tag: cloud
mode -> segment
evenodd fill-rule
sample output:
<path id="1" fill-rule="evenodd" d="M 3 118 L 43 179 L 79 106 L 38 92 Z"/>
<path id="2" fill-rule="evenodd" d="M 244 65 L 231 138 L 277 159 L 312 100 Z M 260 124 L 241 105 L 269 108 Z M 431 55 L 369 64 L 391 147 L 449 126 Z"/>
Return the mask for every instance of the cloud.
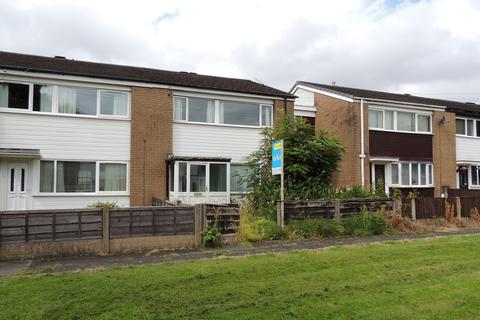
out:
<path id="1" fill-rule="evenodd" d="M 122 2 L 118 1 L 92 1 L 25 0 L 21 2 L 0 0 L 0 40 L 0 50 L 47 55 L 61 55 L 70 58 L 153 67 L 259 80 L 287 91 L 297 79 L 342 85 L 480 102 L 480 24 L 480 4 L 473 0 L 400 1 L 396 0 L 297 1 L 293 2 L 267 0 L 260 2 L 249 0 L 238 2 L 212 0 L 196 1 L 178 0 Z"/>

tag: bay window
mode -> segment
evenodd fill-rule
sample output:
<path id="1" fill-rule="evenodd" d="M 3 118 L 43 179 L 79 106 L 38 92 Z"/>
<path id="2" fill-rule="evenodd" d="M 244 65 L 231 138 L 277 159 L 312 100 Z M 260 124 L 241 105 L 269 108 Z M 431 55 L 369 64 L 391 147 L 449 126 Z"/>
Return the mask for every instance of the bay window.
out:
<path id="1" fill-rule="evenodd" d="M 393 131 L 420 133 L 432 133 L 431 122 L 431 114 L 419 112 L 411 112 L 392 110 L 386 108 L 382 109 L 374 107 L 369 109 L 368 114 L 369 129 L 374 129 Z"/>
<path id="2" fill-rule="evenodd" d="M 403 187 L 424 187 L 433 186 L 433 164 L 429 163 L 405 162 L 401 162 L 397 163 L 391 163 L 391 181 L 392 185 Z"/>
<path id="3" fill-rule="evenodd" d="M 210 123 L 228 125 L 263 127 L 271 127 L 273 120 L 273 109 L 272 105 L 241 101 L 212 99 L 192 97 L 186 97 L 174 96 L 174 120 L 179 121 L 206 123 Z"/>
<path id="4" fill-rule="evenodd" d="M 42 160 L 40 163 L 40 172 L 39 191 L 42 193 L 74 193 L 117 192 L 125 192 L 128 190 L 127 181 L 128 177 L 127 170 L 127 163 L 90 162 L 86 161 L 66 161 Z M 97 172 L 99 177 L 97 182 Z"/>

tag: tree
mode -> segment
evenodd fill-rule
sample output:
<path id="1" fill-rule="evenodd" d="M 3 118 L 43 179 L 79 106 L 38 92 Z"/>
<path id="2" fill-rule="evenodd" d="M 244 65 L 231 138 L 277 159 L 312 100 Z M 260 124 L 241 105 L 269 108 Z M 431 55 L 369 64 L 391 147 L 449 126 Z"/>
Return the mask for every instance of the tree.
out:
<path id="1" fill-rule="evenodd" d="M 326 189 L 330 188 L 332 175 L 336 170 L 341 159 L 344 148 L 339 140 L 329 137 L 326 131 L 322 130 L 315 132 L 315 128 L 300 118 L 289 115 L 285 115 L 275 129 L 267 128 L 262 131 L 263 140 L 259 148 L 249 156 L 249 164 L 251 172 L 248 178 L 248 184 L 252 191 L 249 196 L 255 211 L 274 219 L 276 212 L 276 205 L 279 198 L 280 176 L 271 176 L 271 145 L 273 140 L 284 139 L 285 200 L 298 199 L 311 199 L 320 198 Z"/>

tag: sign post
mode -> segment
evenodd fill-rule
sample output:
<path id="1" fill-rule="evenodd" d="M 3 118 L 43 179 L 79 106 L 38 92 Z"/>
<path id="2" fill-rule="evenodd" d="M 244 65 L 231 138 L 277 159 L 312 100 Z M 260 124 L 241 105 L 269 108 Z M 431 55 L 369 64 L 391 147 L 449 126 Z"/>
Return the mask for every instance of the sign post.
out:
<path id="1" fill-rule="evenodd" d="M 272 142 L 272 175 L 279 175 L 279 173 L 281 177 L 280 194 L 280 201 L 279 208 L 277 208 L 277 222 L 283 229 L 284 225 L 284 149 L 283 140 L 277 140 Z"/>

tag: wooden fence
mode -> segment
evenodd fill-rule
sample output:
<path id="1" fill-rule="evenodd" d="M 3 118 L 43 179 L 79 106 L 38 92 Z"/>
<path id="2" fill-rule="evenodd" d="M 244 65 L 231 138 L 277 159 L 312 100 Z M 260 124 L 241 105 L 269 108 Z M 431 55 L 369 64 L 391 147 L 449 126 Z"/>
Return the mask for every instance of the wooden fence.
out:
<path id="1" fill-rule="evenodd" d="M 370 212 L 374 212 L 378 210 L 384 205 L 387 211 L 392 209 L 392 199 L 354 199 L 352 200 L 333 200 L 329 201 L 321 200 L 299 201 L 285 201 L 284 203 L 285 221 L 314 218 L 323 218 L 327 219 L 347 217 L 348 216 L 359 213 L 365 208 Z"/>
<path id="2" fill-rule="evenodd" d="M 102 238 L 102 208 L 96 208 L 94 209 L 49 210 L 0 212 L 0 244 L 11 243 L 65 240 L 78 239 L 98 239 Z"/>
<path id="3" fill-rule="evenodd" d="M 213 226 L 217 224 L 222 234 L 232 234 L 237 232 L 240 220 L 240 211 L 238 205 L 212 205 L 208 204 L 203 206 L 204 210 L 205 222 L 205 226 Z"/>
<path id="4" fill-rule="evenodd" d="M 120 208 L 110 209 L 109 223 L 110 227 L 110 238 L 121 238 L 139 236 L 151 236 L 174 235 L 193 234 L 195 230 L 194 211 L 194 206 L 185 206 L 181 207 L 152 207 L 130 208 Z"/>

